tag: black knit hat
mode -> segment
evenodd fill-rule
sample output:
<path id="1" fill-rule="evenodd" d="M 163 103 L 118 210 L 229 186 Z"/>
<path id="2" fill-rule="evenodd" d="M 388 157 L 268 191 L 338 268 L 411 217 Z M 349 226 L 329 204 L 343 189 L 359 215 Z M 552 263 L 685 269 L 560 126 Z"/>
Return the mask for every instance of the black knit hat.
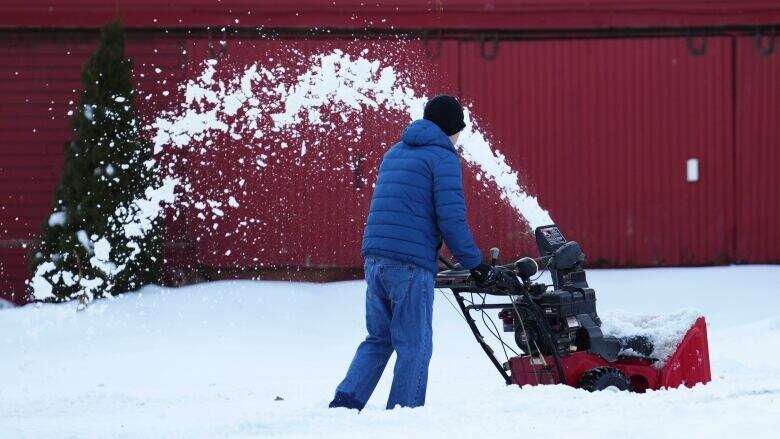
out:
<path id="1" fill-rule="evenodd" d="M 459 132 L 465 128 L 464 115 L 462 107 L 455 97 L 446 95 L 437 95 L 426 103 L 424 110 L 424 119 L 434 122 L 447 136 L 451 136 Z"/>

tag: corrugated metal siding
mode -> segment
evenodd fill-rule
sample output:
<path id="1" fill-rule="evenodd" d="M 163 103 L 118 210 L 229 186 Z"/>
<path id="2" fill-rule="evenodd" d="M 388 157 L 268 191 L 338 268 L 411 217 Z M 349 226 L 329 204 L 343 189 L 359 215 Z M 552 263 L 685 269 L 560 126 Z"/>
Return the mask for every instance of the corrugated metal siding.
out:
<path id="1" fill-rule="evenodd" d="M 471 104 L 484 131 L 553 216 L 568 236 L 583 243 L 591 264 L 630 265 L 680 265 L 725 262 L 737 256 L 744 261 L 778 261 L 778 234 L 772 226 L 777 214 L 777 134 L 773 110 L 778 104 L 777 55 L 755 56 L 751 38 L 738 38 L 736 65 L 730 37 L 709 37 L 704 55 L 691 56 L 685 38 L 501 41 L 495 60 L 483 59 L 478 42 L 444 40 L 441 54 L 432 60 L 422 41 L 389 39 L 375 41 L 336 39 L 296 40 L 230 39 L 225 59 L 238 69 L 251 62 L 281 57 L 293 46 L 306 55 L 338 48 L 354 54 L 366 47 L 398 65 L 406 66 L 430 96 L 441 92 L 455 93 Z M 260 151 L 257 145 L 217 135 L 206 165 L 200 164 L 195 150 L 183 153 L 196 190 L 204 194 L 246 179 L 246 187 L 234 193 L 241 207 L 218 219 L 218 231 L 188 210 L 169 222 L 169 241 L 172 264 L 233 268 L 279 265 L 358 267 L 360 241 L 371 188 L 355 184 L 356 176 L 373 182 L 377 160 L 398 138 L 406 117 L 368 112 L 361 119 L 338 123 L 339 131 L 305 133 L 278 156 L 277 172 L 262 173 L 237 161 Z M 21 240 L 29 240 L 49 213 L 50 194 L 61 167 L 62 146 L 69 136 L 68 101 L 76 100 L 81 66 L 94 48 L 96 34 L 29 34 L 5 32 L 0 52 L 0 183 L 0 264 L 0 293 L 21 292 L 27 271 Z M 178 99 L 174 87 L 180 79 L 200 73 L 201 61 L 209 56 L 207 39 L 139 32 L 129 34 L 128 53 L 134 57 L 139 87 L 154 97 L 140 102 L 142 116 L 149 118 Z M 525 224 L 499 197 L 494 187 L 476 179 L 474 169 L 464 169 L 470 223 L 483 250 L 498 244 L 504 258 L 535 252 Z M 316 162 L 296 163 L 300 139 L 323 150 L 323 156 Z M 701 179 L 695 183 L 685 182 L 685 161 L 698 158 Z M 365 127 L 361 144 L 351 145 L 342 128 Z M 362 157 L 359 173 L 343 165 Z M 292 78 L 303 66 L 285 65 Z M 259 220 L 247 227 L 239 223 L 248 219 Z M 735 90 L 738 116 L 733 118 Z"/>
<path id="2" fill-rule="evenodd" d="M 745 25 L 780 23 L 780 4 L 771 0 L 728 1 L 630 0 L 544 0 L 528 1 L 498 0 L 489 1 L 461 0 L 436 1 L 402 0 L 388 1 L 330 0 L 277 1 L 225 0 L 217 2 L 210 0 L 158 1 L 145 0 L 125 0 L 118 3 L 126 26 L 136 28 L 176 28 L 218 26 L 309 29 L 314 28 L 379 29 L 411 29 L 430 28 L 460 30 L 471 29 L 536 30 L 636 28 Z M 55 27 L 70 28 L 97 27 L 114 16 L 116 3 L 102 0 L 6 0 L 0 6 L 0 27 Z"/>
<path id="3" fill-rule="evenodd" d="M 507 154 L 511 165 L 527 178 L 523 180 L 571 236 L 583 242 L 593 263 L 620 265 L 677 265 L 722 262 L 730 258 L 733 233 L 731 146 L 731 46 L 728 38 L 709 38 L 704 56 L 690 56 L 684 38 L 610 40 L 502 42 L 496 60 L 482 59 L 479 44 L 447 41 L 436 65 L 427 64 L 417 42 L 404 52 L 433 75 L 418 77 L 431 94 L 457 88 L 474 109 L 495 147 Z M 404 121 L 367 112 L 360 122 L 367 130 L 360 145 L 350 145 L 329 134 L 305 133 L 298 142 L 319 140 L 329 153 L 319 169 L 295 161 L 296 148 L 278 152 L 280 163 L 270 172 L 254 175 L 251 168 L 235 165 L 239 157 L 251 156 L 252 145 L 222 136 L 216 165 L 201 172 L 202 191 L 243 177 L 250 181 L 236 211 L 226 213 L 215 232 L 208 222 L 196 225 L 199 263 L 209 266 L 257 266 L 256 260 L 272 265 L 359 266 L 359 247 L 369 192 L 353 187 L 354 173 L 342 165 L 355 155 L 344 152 L 348 146 L 365 158 L 364 167 L 369 179 L 381 152 L 396 140 Z M 507 258 L 534 251 L 526 224 L 499 197 L 495 187 L 476 180 L 474 169 L 466 168 L 464 174 L 470 221 L 484 250 L 496 244 Z M 231 62 L 238 66 L 273 57 L 293 43 L 273 41 L 232 41 Z M 308 54 L 339 46 L 350 52 L 344 41 L 294 42 Z M 693 156 L 700 161 L 702 178 L 696 183 L 685 182 L 685 162 Z M 253 217 L 264 225 L 251 229 L 237 227 L 239 220 Z M 339 135 L 355 127 L 352 121 L 340 124 Z M 238 242 L 224 232 L 242 228 Z"/>
<path id="4" fill-rule="evenodd" d="M 79 88 L 80 66 L 91 45 L 81 38 L 59 38 L 48 41 L 38 37 L 6 34 L 0 47 L 0 134 L 0 222 L 0 257 L 3 261 L 3 271 L 0 275 L 0 296 L 21 303 L 25 280 L 29 277 L 27 266 L 26 247 L 44 219 L 50 213 L 52 193 L 61 170 L 63 144 L 70 129 L 65 114 L 71 106 L 67 104 L 77 96 L 73 90 Z M 63 56 L 69 50 L 73 56 Z"/>
<path id="5" fill-rule="evenodd" d="M 732 222 L 731 124 L 730 113 L 731 79 L 731 46 L 728 38 L 709 38 L 705 55 L 690 56 L 683 38 L 501 42 L 496 60 L 482 60 L 478 43 L 463 43 L 461 60 L 463 96 L 473 102 L 476 113 L 500 150 L 505 152 L 513 168 L 522 170 L 527 184 L 569 237 L 581 241 L 592 263 L 616 265 L 658 265 L 703 264 L 727 260 L 731 250 Z M 696 183 L 686 183 L 685 164 L 690 156 L 700 159 L 702 179 Z M 476 222 L 481 225 L 492 220 L 492 212 L 482 210 Z"/>
<path id="6" fill-rule="evenodd" d="M 27 246 L 31 243 L 43 222 L 51 212 L 52 194 L 61 173 L 64 143 L 70 138 L 70 122 L 66 112 L 75 109 L 81 87 L 80 77 L 82 65 L 95 48 L 97 34 L 67 34 L 51 36 L 38 34 L 4 32 L 0 52 L 0 163 L 0 261 L 0 296 L 20 302 L 24 291 L 24 281 L 29 278 L 27 263 Z M 173 37 L 163 40 L 139 36 L 128 42 L 127 53 L 135 59 L 134 70 L 140 89 L 153 94 L 153 99 L 139 101 L 139 105 L 153 115 L 157 105 L 168 105 L 158 92 L 166 75 L 175 74 L 167 78 L 169 84 L 175 86 L 181 76 L 181 69 L 173 68 L 179 58 L 174 55 L 180 52 L 180 46 Z M 159 66 L 166 72 L 158 75 L 153 70 Z"/>
<path id="7" fill-rule="evenodd" d="M 772 38 L 762 38 L 761 49 L 769 49 L 771 44 L 775 44 L 774 50 L 764 54 L 760 53 L 755 37 L 738 37 L 736 47 L 736 118 L 737 122 L 736 139 L 736 178 L 737 258 L 742 261 L 780 263 L 780 233 L 778 226 L 780 215 L 780 112 L 780 48 Z"/>
<path id="8" fill-rule="evenodd" d="M 237 209 L 225 209 L 225 216 L 216 219 L 217 229 L 213 228 L 212 221 L 188 220 L 186 236 L 195 237 L 197 263 L 204 266 L 248 269 L 272 266 L 359 267 L 362 232 L 378 161 L 387 148 L 397 141 L 408 120 L 404 113 L 384 114 L 366 108 L 358 118 L 342 121 L 338 113 L 324 114 L 338 129 L 321 131 L 316 127 L 302 127 L 292 139 L 288 133 L 273 134 L 269 131 L 261 140 L 237 139 L 218 133 L 209 138 L 215 145 L 207 149 L 205 160 L 190 160 L 191 166 L 187 171 L 196 192 L 206 194 L 215 187 L 232 187 L 239 205 Z M 392 64 L 416 66 L 426 54 L 421 42 L 393 39 L 351 42 L 346 40 L 296 40 L 229 39 L 220 70 L 235 71 L 253 63 L 272 66 L 283 60 L 286 87 L 292 86 L 295 78 L 309 66 L 292 61 L 338 48 L 349 54 L 356 55 L 368 47 L 370 56 L 378 56 Z M 442 54 L 435 61 L 408 70 L 422 84 L 428 84 L 437 91 L 455 92 L 457 77 L 457 42 L 447 41 L 441 47 Z M 210 56 L 207 39 L 190 40 L 190 76 L 198 75 L 202 61 Z M 251 160 L 262 153 L 268 154 L 268 166 L 258 169 Z M 300 145 L 307 144 L 307 156 L 300 157 Z M 247 182 L 240 190 L 234 186 L 241 178 Z M 297 50 L 303 57 L 290 56 L 290 50 Z M 360 135 L 355 134 L 358 127 L 364 129 Z M 282 141 L 291 146 L 281 148 Z M 187 217 L 196 218 L 194 211 Z M 240 224 L 249 220 L 255 223 Z"/>

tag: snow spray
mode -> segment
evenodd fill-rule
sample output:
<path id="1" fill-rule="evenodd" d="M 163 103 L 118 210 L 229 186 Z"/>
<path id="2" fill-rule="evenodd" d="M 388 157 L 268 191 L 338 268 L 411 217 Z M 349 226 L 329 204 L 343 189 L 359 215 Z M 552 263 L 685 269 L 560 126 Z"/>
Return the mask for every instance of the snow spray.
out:
<path id="1" fill-rule="evenodd" d="M 424 94 L 416 92 L 411 80 L 390 63 L 369 58 L 367 48 L 354 57 L 338 49 L 306 56 L 292 48 L 287 55 L 299 58 L 305 69 L 292 77 L 284 66 L 254 63 L 228 73 L 228 79 L 217 79 L 232 66 L 226 64 L 220 73 L 220 62 L 213 59 L 203 61 L 199 75 L 179 85 L 183 100 L 177 108 L 163 112 L 144 128 L 152 135 L 155 157 L 144 165 L 157 169 L 162 176 L 160 187 L 149 187 L 144 197 L 121 207 L 117 214 L 129 239 L 141 239 L 151 230 L 151 223 L 168 209 L 175 217 L 184 208 L 194 208 L 201 222 L 211 222 L 215 231 L 226 209 L 240 207 L 233 194 L 245 190 L 246 179 L 215 184 L 194 191 L 187 171 L 193 160 L 208 160 L 208 152 L 220 154 L 224 151 L 215 151 L 214 136 L 227 135 L 235 141 L 264 147 L 257 154 L 236 159 L 243 165 L 252 166 L 256 172 L 273 172 L 273 148 L 299 148 L 298 161 L 324 154 L 311 150 L 323 146 L 300 141 L 300 130 L 341 131 L 354 142 L 360 142 L 362 127 L 353 129 L 334 124 L 332 114 L 344 121 L 358 119 L 366 109 L 388 111 L 403 114 L 411 121 L 422 117 L 424 105 L 428 99 Z M 467 106 L 464 110 L 466 126 L 456 146 L 467 163 L 477 169 L 478 180 L 493 182 L 503 198 L 532 228 L 553 223 L 549 213 L 540 206 L 536 198 L 528 194 L 502 154 L 494 151 Z M 122 271 L 129 261 L 112 261 L 110 244 L 103 236 L 89 236 L 94 253 L 89 262 L 95 268 L 102 270 L 108 279 Z M 37 267 L 30 283 L 34 299 L 43 300 L 52 297 L 52 287 L 46 278 L 55 268 L 54 264 L 45 261 Z M 85 296 L 91 300 L 94 291 L 106 288 L 101 279 L 85 279 L 73 273 L 56 273 L 55 277 L 80 286 Z M 239 227 L 257 227 L 261 222 L 254 218 L 247 218 L 239 223 Z M 293 141 L 288 143 L 272 139 L 283 135 Z M 134 250 L 128 258 L 134 258 L 138 252 Z"/>
<path id="2" fill-rule="evenodd" d="M 411 81 L 391 66 L 382 66 L 380 60 L 366 58 L 367 50 L 354 58 L 338 49 L 328 53 L 317 54 L 310 57 L 310 68 L 298 76 L 292 85 L 287 86 L 276 78 L 286 70 L 278 66 L 269 68 L 257 63 L 248 66 L 231 80 L 223 81 L 214 79 L 218 64 L 217 60 L 206 60 L 201 74 L 184 85 L 185 107 L 183 111 L 161 116 L 150 126 L 154 133 L 155 154 L 162 153 L 166 148 L 183 149 L 193 141 L 201 142 L 215 131 L 229 133 L 231 137 L 251 141 L 261 139 L 271 132 L 294 131 L 301 124 L 338 129 L 320 117 L 325 112 L 339 112 L 344 120 L 351 114 L 358 114 L 366 108 L 399 110 L 408 115 L 410 121 L 421 118 L 427 97 L 416 93 Z M 494 152 L 468 107 L 464 108 L 466 127 L 459 138 L 457 147 L 468 164 L 477 168 L 480 176 L 494 183 L 502 196 L 532 228 L 553 223 L 549 213 L 540 206 L 536 197 L 529 195 L 520 183 L 517 172 L 511 169 L 502 154 Z M 210 204 L 226 204 L 213 199 Z M 304 144 L 301 156 L 306 153 Z"/>

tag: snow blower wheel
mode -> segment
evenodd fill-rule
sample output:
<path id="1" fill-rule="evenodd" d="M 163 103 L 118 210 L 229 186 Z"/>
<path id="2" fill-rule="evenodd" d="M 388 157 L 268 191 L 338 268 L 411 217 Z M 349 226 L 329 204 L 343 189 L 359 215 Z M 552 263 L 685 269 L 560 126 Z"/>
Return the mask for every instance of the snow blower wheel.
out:
<path id="1" fill-rule="evenodd" d="M 585 372 L 581 378 L 579 383 L 579 387 L 590 392 L 601 391 L 613 387 L 620 391 L 631 391 L 630 381 L 623 373 L 616 369 L 611 367 L 597 367 Z"/>

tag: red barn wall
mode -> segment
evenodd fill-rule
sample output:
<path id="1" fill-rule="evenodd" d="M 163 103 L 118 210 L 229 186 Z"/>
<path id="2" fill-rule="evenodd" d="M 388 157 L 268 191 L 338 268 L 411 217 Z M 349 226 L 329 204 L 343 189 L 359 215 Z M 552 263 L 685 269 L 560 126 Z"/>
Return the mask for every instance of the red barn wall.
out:
<path id="1" fill-rule="evenodd" d="M 734 43 L 735 91 L 736 130 L 734 152 L 736 202 L 733 209 L 736 223 L 736 249 L 735 260 L 742 262 L 779 263 L 780 259 L 780 175 L 780 55 L 777 47 L 770 51 L 773 45 L 779 43 L 773 38 L 762 38 L 755 36 L 737 37 Z"/>
<path id="2" fill-rule="evenodd" d="M 733 215 L 732 118 L 732 50 L 730 37 L 708 37 L 706 52 L 699 56 L 690 55 L 684 37 L 503 42 L 494 62 L 479 62 L 479 44 L 464 44 L 462 55 L 462 95 L 475 103 L 475 112 L 488 120 L 486 128 L 502 151 L 506 151 L 515 169 L 521 169 L 562 230 L 582 244 L 591 262 L 614 266 L 685 265 L 728 261 L 732 250 Z M 699 159 L 701 179 L 693 184 L 686 181 L 686 162 L 690 157 Z"/>
<path id="3" fill-rule="evenodd" d="M 154 2 L 147 0 L 125 0 L 114 2 L 98 0 L 6 0 L 0 4 L 0 27 L 53 28 L 96 28 L 113 16 L 118 7 L 126 26 L 133 28 L 180 28 L 231 27 L 285 29 L 411 30 L 419 31 L 424 29 L 525 31 L 530 30 L 594 30 L 613 29 L 709 27 L 737 25 L 763 25 L 780 23 L 780 4 L 774 0 L 526 0 L 390 0 L 376 1 L 354 0 L 301 0 L 293 1 L 265 0 L 261 2 L 252 0 L 166 0 Z"/>
<path id="4" fill-rule="evenodd" d="M 424 78 L 430 92 L 453 92 L 472 104 L 483 129 L 568 236 L 583 243 L 591 264 L 617 266 L 690 265 L 735 262 L 780 262 L 780 233 L 775 226 L 780 209 L 779 146 L 780 57 L 773 32 L 780 23 L 780 7 L 769 1 L 717 2 L 628 1 L 624 2 L 540 1 L 535 3 L 454 1 L 421 7 L 419 2 L 393 2 L 356 9 L 348 2 L 323 9 L 323 1 L 296 3 L 296 17 L 289 4 L 265 4 L 262 8 L 240 1 L 222 2 L 217 10 L 210 1 L 176 4 L 127 1 L 121 4 L 139 88 L 157 98 L 138 102 L 146 119 L 177 100 L 175 92 L 163 99 L 158 92 L 193 74 L 207 54 L 206 26 L 252 27 L 262 25 L 278 29 L 288 40 L 262 40 L 249 31 L 229 36 L 227 49 L 235 63 L 247 62 L 292 42 L 312 51 L 354 44 L 346 39 L 288 33 L 289 28 L 305 29 L 317 25 L 356 30 L 359 39 L 368 28 L 382 31 L 444 29 L 444 39 L 407 40 L 409 62 L 419 61 L 431 74 Z M 114 7 L 102 1 L 36 1 L 0 4 L 0 297 L 21 301 L 27 272 L 26 247 L 50 212 L 51 193 L 59 178 L 63 146 L 70 136 L 67 113 L 78 100 L 81 67 L 97 44 L 96 27 L 114 15 Z M 296 174 L 254 181 L 240 214 L 269 218 L 280 211 L 264 234 L 194 241 L 203 225 L 184 215 L 169 225 L 172 264 L 229 269 L 253 269 L 257 266 L 360 267 L 359 244 L 370 191 L 355 183 L 355 171 L 345 168 L 331 181 L 311 173 L 303 180 Z M 467 169 L 464 175 L 470 220 L 481 246 L 499 245 L 507 257 L 534 251 L 518 216 Z M 382 148 L 394 142 L 403 124 L 372 116 L 364 120 L 367 142 L 361 154 L 361 176 L 370 179 Z M 490 58 L 491 40 L 481 43 L 479 31 L 501 30 L 495 58 Z M 685 163 L 690 158 L 699 159 L 699 182 L 686 182 Z M 225 155 L 222 179 L 242 174 Z M 267 198 L 267 185 L 278 187 L 277 199 Z M 165 29 L 197 27 L 193 33 Z M 702 54 L 693 53 L 704 41 L 707 45 Z"/>

